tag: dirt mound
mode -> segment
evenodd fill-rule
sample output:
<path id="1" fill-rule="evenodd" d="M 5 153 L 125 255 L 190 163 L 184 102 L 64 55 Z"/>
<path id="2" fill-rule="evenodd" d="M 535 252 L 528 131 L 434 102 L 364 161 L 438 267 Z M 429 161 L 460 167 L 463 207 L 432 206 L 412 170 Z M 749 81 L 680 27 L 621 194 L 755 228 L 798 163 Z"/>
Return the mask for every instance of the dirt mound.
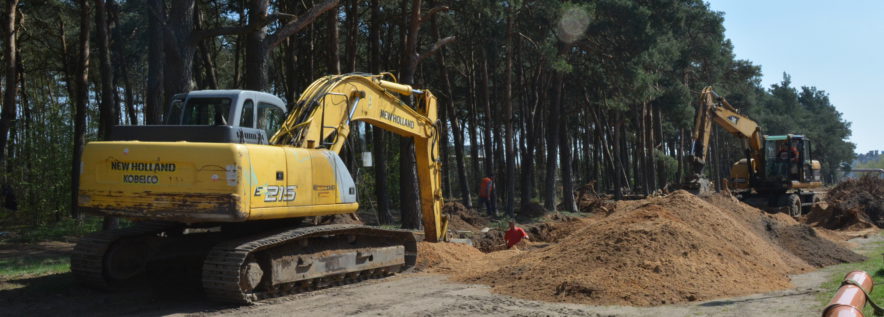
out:
<path id="1" fill-rule="evenodd" d="M 454 243 L 440 243 L 418 242 L 418 255 L 415 267 L 415 271 L 430 272 L 448 272 L 456 270 L 470 263 L 478 260 L 484 256 L 484 253 L 475 248 L 464 244 Z"/>
<path id="2" fill-rule="evenodd" d="M 619 210 L 608 217 L 584 226 L 558 243 L 545 248 L 525 253 L 520 257 L 511 259 L 503 267 L 481 275 L 458 275 L 461 280 L 493 285 L 495 290 L 513 296 L 540 300 L 600 304 L 654 305 L 706 299 L 724 296 L 748 294 L 790 287 L 787 274 L 794 272 L 794 267 L 780 256 L 780 252 L 723 211 L 684 191 L 679 191 L 671 195 L 647 200 L 631 209 Z"/>
<path id="3" fill-rule="evenodd" d="M 530 241 L 541 242 L 557 242 L 573 233 L 586 224 L 585 220 L 575 217 L 571 217 L 558 214 L 553 214 L 548 217 L 550 221 L 523 227 L 529 235 Z"/>
<path id="4" fill-rule="evenodd" d="M 722 210 L 729 211 L 734 218 L 742 222 L 756 234 L 778 248 L 777 252 L 781 253 L 785 261 L 791 266 L 800 270 L 804 268 L 804 262 L 814 267 L 821 267 L 830 265 L 865 260 L 863 256 L 853 252 L 841 244 L 842 240 L 825 233 L 820 234 L 813 228 L 805 224 L 800 223 L 790 216 L 784 213 L 769 213 L 753 207 L 739 201 L 735 197 L 717 194 L 704 197 L 708 202 Z"/>
<path id="5" fill-rule="evenodd" d="M 684 191 L 677 191 L 669 195 L 640 200 L 618 202 L 616 211 L 606 216 L 593 219 L 564 217 L 558 214 L 551 214 L 547 223 L 523 226 L 532 238 L 525 250 L 503 250 L 484 254 L 469 246 L 456 246 L 440 250 L 420 250 L 419 266 L 450 274 L 454 280 L 489 285 L 497 292 L 517 297 L 545 301 L 613 305 L 659 305 L 765 292 L 791 287 L 789 275 L 825 265 L 863 259 L 839 244 L 842 238 L 830 231 L 818 231 L 783 214 L 770 214 L 742 203 L 730 196 L 714 195 L 702 199 Z M 491 230 L 474 244 L 484 251 L 500 249 L 503 244 L 503 231 Z"/>
<path id="6" fill-rule="evenodd" d="M 526 219 L 530 219 L 544 216 L 548 211 L 542 206 L 534 202 L 530 202 L 522 206 L 524 207 L 519 210 L 518 214 L 519 218 Z"/>
<path id="7" fill-rule="evenodd" d="M 448 202 L 443 205 L 442 212 L 445 214 L 449 215 L 449 223 L 448 227 L 450 230 L 463 231 L 478 231 L 488 225 L 489 221 L 487 218 L 481 216 L 477 211 L 466 208 L 465 206 L 458 202 Z"/>
<path id="8" fill-rule="evenodd" d="M 859 230 L 876 226 L 880 228 L 884 226 L 884 179 L 870 175 L 856 179 L 850 179 L 840 183 L 827 193 L 828 208 L 816 208 L 807 216 L 807 223 L 835 230 Z"/>
<path id="9" fill-rule="evenodd" d="M 606 213 L 613 211 L 613 203 L 610 202 L 610 196 L 598 194 L 595 189 L 595 182 L 593 181 L 578 188 L 575 192 L 575 199 L 579 212 L 589 213 L 599 211 Z"/>

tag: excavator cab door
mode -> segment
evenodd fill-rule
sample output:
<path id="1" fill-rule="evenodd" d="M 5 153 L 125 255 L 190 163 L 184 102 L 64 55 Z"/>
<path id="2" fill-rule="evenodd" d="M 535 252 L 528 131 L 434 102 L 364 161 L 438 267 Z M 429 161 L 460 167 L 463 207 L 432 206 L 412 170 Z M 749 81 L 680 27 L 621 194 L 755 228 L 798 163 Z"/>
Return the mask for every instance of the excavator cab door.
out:
<path id="1" fill-rule="evenodd" d="M 803 139 L 801 143 L 802 143 L 801 157 L 802 161 L 802 173 L 801 182 L 809 182 L 814 181 L 814 174 L 812 168 L 812 159 L 811 144 L 810 140 Z"/>

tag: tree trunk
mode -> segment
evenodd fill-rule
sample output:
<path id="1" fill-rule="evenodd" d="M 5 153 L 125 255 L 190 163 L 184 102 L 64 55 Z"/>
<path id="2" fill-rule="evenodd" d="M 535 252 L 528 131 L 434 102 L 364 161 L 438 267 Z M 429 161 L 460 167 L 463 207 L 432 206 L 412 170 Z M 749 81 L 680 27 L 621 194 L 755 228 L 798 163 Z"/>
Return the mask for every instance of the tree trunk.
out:
<path id="1" fill-rule="evenodd" d="M 567 134 L 568 129 L 567 125 L 567 121 L 564 115 L 561 115 L 559 123 L 559 132 L 561 153 L 560 157 L 561 163 L 563 195 L 563 206 L 566 211 L 573 212 L 577 212 L 577 207 L 574 198 L 574 194 L 572 168 L 572 158 L 571 153 L 570 138 Z"/>
<path id="2" fill-rule="evenodd" d="M 549 110 L 546 124 L 547 142 L 546 176 L 544 190 L 544 207 L 548 210 L 556 210 L 556 174 L 558 158 L 559 128 L 560 122 L 553 121 L 559 119 L 563 81 L 563 72 L 555 71 L 553 82 L 554 87 L 551 105 Z"/>
<path id="3" fill-rule="evenodd" d="M 493 126 L 493 120 L 491 112 L 491 104 L 490 99 L 488 65 L 487 56 L 483 51 L 482 58 L 482 68 L 480 89 L 483 98 L 484 120 L 485 127 L 483 136 L 484 140 L 485 168 L 483 176 L 494 174 L 495 169 L 494 154 L 492 136 Z"/>
<path id="4" fill-rule="evenodd" d="M 346 46 L 346 55 L 347 53 L 345 72 L 350 73 L 356 72 L 357 52 L 357 38 L 359 34 L 358 29 L 359 18 L 358 9 L 358 0 L 350 0 L 346 11 L 348 32 Z"/>
<path id="5" fill-rule="evenodd" d="M 374 161 L 375 192 L 377 203 L 377 216 L 380 224 L 391 224 L 393 219 L 389 209 L 389 197 L 387 179 L 388 176 L 385 140 L 388 133 L 379 127 L 373 127 L 372 149 Z M 380 15 L 379 0 L 371 0 L 371 23 L 369 36 L 370 70 L 374 75 L 380 73 L 380 28 L 382 23 Z"/>
<path id="6" fill-rule="evenodd" d="M 145 124 L 150 125 L 160 124 L 162 115 L 164 108 L 163 86 L 164 48 L 164 33 L 162 28 L 162 24 L 165 19 L 165 6 L 163 0 L 148 0 L 147 9 L 149 42 L 148 55 L 148 65 L 147 90 L 145 93 L 145 103 L 144 108 Z"/>
<path id="7" fill-rule="evenodd" d="M 620 127 L 622 124 L 620 111 L 615 111 L 615 116 L 614 135 L 613 140 L 614 146 L 613 161 L 615 166 L 614 171 L 615 175 L 613 175 L 614 179 L 614 183 L 615 199 L 619 200 L 623 200 L 623 188 L 625 177 L 621 177 L 620 171 L 625 171 L 621 148 L 621 139 L 623 138 Z"/>
<path id="8" fill-rule="evenodd" d="M 195 0 L 177 0 L 171 2 L 171 7 L 168 13 L 167 23 L 168 31 L 164 37 L 165 58 L 164 77 L 164 91 L 166 95 L 164 105 L 168 103 L 175 94 L 189 92 L 191 88 L 193 61 L 196 49 L 193 33 L 194 29 L 194 16 Z"/>
<path id="9" fill-rule="evenodd" d="M 90 11 L 89 0 L 80 0 L 80 20 L 79 53 L 76 55 L 78 59 L 70 68 L 69 85 L 75 93 L 72 112 L 74 124 L 74 139 L 72 155 L 71 176 L 71 213 L 73 218 L 82 219 L 82 215 L 78 212 L 79 180 L 79 175 L 83 146 L 85 142 L 86 118 L 86 105 L 88 101 L 88 76 L 90 56 L 90 52 L 89 43 L 91 26 L 89 12 Z"/>
<path id="10" fill-rule="evenodd" d="M 5 75 L 6 77 L 2 108 L 0 112 L 0 162 L 6 163 L 6 147 L 9 142 L 7 135 L 10 131 L 16 117 L 17 108 L 16 101 L 18 86 L 16 80 L 18 78 L 16 58 L 17 33 L 16 29 L 17 11 L 18 0 L 8 0 L 5 9 L 3 32 L 5 38 L 4 43 Z"/>
<path id="11" fill-rule="evenodd" d="M 246 29 L 245 85 L 246 89 L 255 90 L 266 90 L 268 85 L 269 54 L 272 49 L 286 41 L 284 40 L 312 24 L 318 16 L 337 7 L 339 0 L 327 0 L 310 8 L 302 15 L 278 28 L 273 34 L 267 35 L 267 29 L 269 0 L 250 0 L 249 5 L 249 24 Z M 337 11 L 332 11 L 328 14 L 334 16 Z M 332 43 L 336 43 L 336 30 L 335 39 Z"/>
<path id="12" fill-rule="evenodd" d="M 254 28 L 245 35 L 244 82 L 244 88 L 251 90 L 256 90 L 261 91 L 266 89 L 268 84 L 268 68 L 269 48 L 265 45 L 265 41 L 267 34 L 267 27 L 262 25 L 261 27 Z M 269 0 L 250 0 L 248 4 L 249 24 L 263 24 L 267 18 L 269 4 Z"/>
<path id="13" fill-rule="evenodd" d="M 114 76 L 114 78 L 121 82 L 124 87 L 124 95 L 126 106 L 126 113 L 129 125 L 138 125 L 137 114 L 135 108 L 134 94 L 128 74 L 129 63 L 126 57 L 124 46 L 125 41 L 121 33 L 119 25 L 120 7 L 115 0 L 107 0 L 107 9 L 110 19 L 111 24 L 114 25 L 112 33 L 112 43 L 114 60 L 116 64 L 121 65 L 118 67 L 120 76 Z"/>
<path id="14" fill-rule="evenodd" d="M 505 134 L 504 141 L 506 160 L 506 176 L 507 180 L 505 190 L 506 194 L 505 213 L 511 218 L 515 216 L 514 211 L 515 183 L 515 153 L 513 144 L 514 140 L 513 122 L 512 91 L 512 87 L 513 41 L 513 28 L 514 20 L 511 6 L 507 6 L 506 56 L 505 77 L 504 115 L 505 125 Z"/>
<path id="15" fill-rule="evenodd" d="M 101 91 L 100 95 L 99 114 L 99 139 L 104 140 L 108 139 L 112 126 L 115 125 L 117 116 L 115 113 L 116 108 L 114 99 L 113 70 L 111 63 L 108 33 L 107 12 L 104 0 L 94 0 L 96 32 L 97 48 L 100 66 Z"/>
<path id="16" fill-rule="evenodd" d="M 421 225 L 419 199 L 419 188 L 417 184 L 417 176 L 415 162 L 414 142 L 409 138 L 400 138 L 400 206 L 402 218 L 402 229 L 419 229 Z M 400 77 L 401 83 L 408 85 L 413 83 L 417 65 L 417 44 L 420 22 L 421 0 L 412 0 L 411 15 L 402 58 L 403 65 Z"/>
<path id="17" fill-rule="evenodd" d="M 326 40 L 327 48 L 327 72 L 330 74 L 340 74 L 341 71 L 338 48 L 338 42 L 339 38 L 338 31 L 338 22 L 337 18 L 338 14 L 337 10 L 335 10 L 326 15 L 325 19 L 326 27 L 326 32 L 328 36 Z"/>
<path id="18" fill-rule="evenodd" d="M 99 106 L 99 127 L 98 131 L 99 139 L 104 140 L 109 139 L 111 129 L 117 122 L 118 117 L 116 113 L 118 106 L 115 104 L 113 80 L 113 70 L 111 64 L 108 33 L 107 12 L 104 0 L 94 0 L 95 12 L 96 36 L 98 44 L 98 52 L 100 65 L 101 79 L 101 98 Z M 103 230 L 110 230 L 118 227 L 118 220 L 114 217 L 105 215 L 102 227 Z"/>

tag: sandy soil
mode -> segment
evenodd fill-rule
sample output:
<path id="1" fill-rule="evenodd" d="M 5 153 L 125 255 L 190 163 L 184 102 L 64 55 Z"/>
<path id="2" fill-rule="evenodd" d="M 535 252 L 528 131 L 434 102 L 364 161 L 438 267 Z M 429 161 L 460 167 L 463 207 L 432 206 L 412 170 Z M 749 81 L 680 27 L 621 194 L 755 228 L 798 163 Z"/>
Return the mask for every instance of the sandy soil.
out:
<path id="1" fill-rule="evenodd" d="M 69 273 L 17 278 L 1 282 L 19 285 L 12 289 L 0 290 L 0 316 L 88 315 L 93 316 L 133 315 L 138 316 L 239 316 L 250 315 L 289 316 L 293 314 L 307 316 L 509 316 L 742 316 L 753 315 L 776 316 L 816 316 L 823 307 L 817 299 L 822 290 L 818 287 L 832 276 L 845 273 L 829 267 L 813 272 L 792 276 L 793 289 L 754 295 L 682 304 L 647 307 L 593 306 L 532 301 L 492 293 L 488 286 L 452 282 L 444 275 L 425 273 L 407 273 L 384 279 L 367 281 L 356 284 L 286 297 L 263 302 L 256 306 L 237 307 L 207 302 L 197 290 L 186 288 L 169 288 L 170 283 L 149 283 L 139 288 L 110 294 L 80 287 Z M 851 240 L 861 254 L 873 241 L 884 241 L 884 235 L 878 234 L 870 237 Z"/>
<path id="2" fill-rule="evenodd" d="M 255 306 L 201 313 L 197 315 L 245 316 L 250 315 L 277 316 L 289 315 L 293 312 L 311 316 L 557 316 L 743 316 L 752 315 L 775 316 L 808 316 L 817 314 L 821 308 L 815 295 L 822 290 L 813 287 L 824 282 L 831 273 L 823 270 L 794 277 L 793 284 L 802 286 L 790 290 L 683 305 L 671 305 L 650 307 L 592 306 L 531 301 L 493 294 L 488 286 L 472 285 L 449 282 L 445 276 L 433 274 L 420 274 L 402 275 L 388 279 L 292 296 Z M 189 314 L 176 314 L 183 317 Z"/>

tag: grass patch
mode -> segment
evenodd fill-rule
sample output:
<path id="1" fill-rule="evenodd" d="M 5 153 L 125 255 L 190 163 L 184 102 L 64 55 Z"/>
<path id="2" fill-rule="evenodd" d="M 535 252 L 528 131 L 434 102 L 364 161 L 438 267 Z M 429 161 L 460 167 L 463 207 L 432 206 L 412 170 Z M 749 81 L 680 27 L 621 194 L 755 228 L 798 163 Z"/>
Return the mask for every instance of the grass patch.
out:
<path id="1" fill-rule="evenodd" d="M 8 258 L 0 259 L 0 278 L 8 279 L 13 277 L 33 275 L 40 275 L 64 272 L 70 271 L 70 259 L 66 256 L 58 256 L 56 257 L 26 257 Z"/>
<path id="2" fill-rule="evenodd" d="M 862 252 L 869 258 L 865 261 L 861 262 L 841 264 L 830 268 L 835 273 L 828 282 L 824 283 L 821 287 L 828 290 L 819 296 L 819 300 L 823 306 L 827 305 L 837 291 L 844 277 L 848 272 L 855 271 L 864 271 L 871 275 L 875 283 L 883 283 L 873 288 L 873 292 L 870 295 L 871 299 L 878 305 L 884 304 L 884 257 L 881 256 L 884 254 L 884 240 L 871 243 L 866 249 L 870 251 Z M 873 311 L 870 305 L 867 304 L 863 312 L 865 316 L 872 316 Z"/>
<path id="3" fill-rule="evenodd" d="M 103 217 L 85 217 L 81 222 L 71 218 L 65 218 L 58 222 L 42 224 L 34 226 L 21 226 L 8 229 L 12 234 L 0 237 L 0 240 L 17 243 L 32 243 L 46 241 L 64 241 L 73 242 L 78 238 L 89 233 L 96 232 L 101 230 Z M 120 228 L 130 227 L 133 223 L 125 219 L 119 219 Z"/>

